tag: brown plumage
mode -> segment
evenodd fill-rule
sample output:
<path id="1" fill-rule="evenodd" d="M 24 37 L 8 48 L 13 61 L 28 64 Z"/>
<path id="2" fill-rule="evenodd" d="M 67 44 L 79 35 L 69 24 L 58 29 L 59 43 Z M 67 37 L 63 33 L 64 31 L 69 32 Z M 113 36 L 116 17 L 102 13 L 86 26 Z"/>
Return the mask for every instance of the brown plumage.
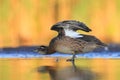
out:
<path id="1" fill-rule="evenodd" d="M 75 54 L 80 53 L 84 53 L 89 52 L 95 49 L 95 48 L 107 46 L 105 44 L 100 41 L 100 40 L 95 37 L 91 35 L 79 34 L 76 32 L 74 31 L 78 30 L 82 30 L 86 32 L 88 32 L 92 30 L 90 29 L 83 23 L 78 21 L 72 20 L 68 20 L 66 21 L 59 22 L 52 26 L 51 30 L 57 31 L 58 33 L 58 35 L 50 41 L 50 43 L 48 47 L 47 52 L 46 54 L 50 54 L 55 52 L 68 53 L 72 53 L 73 55 L 72 59 L 69 59 L 73 61 L 74 61 L 75 55 Z"/>

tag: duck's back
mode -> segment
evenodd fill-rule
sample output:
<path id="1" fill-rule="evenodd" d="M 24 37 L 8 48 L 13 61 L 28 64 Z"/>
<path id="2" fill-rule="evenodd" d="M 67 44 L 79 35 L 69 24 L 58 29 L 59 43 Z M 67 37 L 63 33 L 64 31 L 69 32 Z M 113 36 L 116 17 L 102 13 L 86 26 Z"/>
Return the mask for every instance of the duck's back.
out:
<path id="1" fill-rule="evenodd" d="M 108 46 L 102 42 L 94 36 L 90 35 L 80 34 L 84 37 L 76 38 L 82 40 L 83 40 L 89 43 L 95 43 L 96 45 L 103 46 Z"/>

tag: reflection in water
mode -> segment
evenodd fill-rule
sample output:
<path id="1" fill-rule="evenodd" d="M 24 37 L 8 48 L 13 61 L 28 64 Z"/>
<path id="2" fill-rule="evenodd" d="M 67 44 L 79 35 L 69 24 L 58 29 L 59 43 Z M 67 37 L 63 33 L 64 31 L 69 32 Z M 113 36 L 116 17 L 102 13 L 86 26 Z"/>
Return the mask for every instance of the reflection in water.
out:
<path id="1" fill-rule="evenodd" d="M 76 66 L 75 65 L 73 62 L 71 67 L 71 62 L 66 62 L 66 58 L 59 58 L 59 60 L 58 62 L 54 61 L 56 60 L 56 58 L 52 58 L 46 57 L 44 58 L 29 58 L 22 59 L 24 58 L 18 59 L 0 59 L 0 80 L 50 80 L 50 77 L 51 75 L 51 80 L 74 80 L 78 78 L 80 78 L 77 80 L 120 80 L 120 59 L 113 59 L 99 58 L 93 59 L 83 58 L 77 59 L 75 60 Z M 36 69 L 36 68 L 37 68 L 37 72 Z M 50 74 L 50 76 L 48 75 Z"/>
<path id="2" fill-rule="evenodd" d="M 98 79 L 98 75 L 94 72 L 87 68 L 77 67 L 75 66 L 74 62 L 72 62 L 72 66 L 68 66 L 68 67 L 58 69 L 57 67 L 49 66 L 41 66 L 37 68 L 37 71 L 40 73 L 48 72 L 51 78 L 51 80 L 97 80 Z"/>

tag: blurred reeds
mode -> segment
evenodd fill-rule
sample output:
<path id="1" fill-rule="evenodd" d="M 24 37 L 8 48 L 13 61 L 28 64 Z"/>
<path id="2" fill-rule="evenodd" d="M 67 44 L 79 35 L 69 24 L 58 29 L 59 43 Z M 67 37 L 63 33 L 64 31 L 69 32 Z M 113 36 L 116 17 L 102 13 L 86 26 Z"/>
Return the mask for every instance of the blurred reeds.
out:
<path id="1" fill-rule="evenodd" d="M 103 41 L 109 43 L 119 43 L 120 41 L 120 31 L 119 33 L 120 23 L 119 19 L 120 17 L 120 0 L 0 0 L 0 47 L 5 47 L 9 46 L 13 47 L 25 45 L 38 45 L 43 44 L 47 45 L 52 37 L 56 35 L 57 33 L 50 30 L 50 27 L 55 23 L 62 20 L 66 20 L 71 19 L 78 20 L 84 22 L 93 30 L 90 34 L 92 34 L 96 36 L 102 40 Z"/>

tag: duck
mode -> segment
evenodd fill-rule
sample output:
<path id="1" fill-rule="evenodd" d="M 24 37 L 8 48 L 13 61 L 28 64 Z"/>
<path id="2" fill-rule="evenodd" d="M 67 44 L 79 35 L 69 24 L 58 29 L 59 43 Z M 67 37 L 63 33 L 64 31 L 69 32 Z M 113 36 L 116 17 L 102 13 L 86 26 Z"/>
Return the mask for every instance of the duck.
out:
<path id="1" fill-rule="evenodd" d="M 93 31 L 84 23 L 79 21 L 73 20 L 66 20 L 64 21 L 58 22 L 51 27 L 51 30 L 55 31 L 59 34 L 57 36 L 52 39 L 51 40 L 48 46 L 40 46 L 38 50 L 38 51 L 42 51 L 45 54 L 51 54 L 57 52 L 68 54 L 72 54 L 72 58 L 67 60 L 68 61 L 74 61 L 75 59 L 75 55 L 79 53 L 81 54 L 93 51 L 95 49 L 100 47 L 104 47 L 108 46 L 99 39 L 92 35 L 81 34 L 77 32 L 77 30 L 81 30 L 87 32 Z"/>

